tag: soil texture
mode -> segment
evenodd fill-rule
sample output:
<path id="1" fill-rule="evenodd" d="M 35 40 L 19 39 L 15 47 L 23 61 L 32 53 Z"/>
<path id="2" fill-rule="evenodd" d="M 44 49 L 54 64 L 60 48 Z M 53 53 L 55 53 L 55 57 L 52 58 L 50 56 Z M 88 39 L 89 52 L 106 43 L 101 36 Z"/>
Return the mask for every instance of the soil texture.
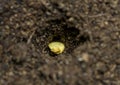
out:
<path id="1" fill-rule="evenodd" d="M 0 85 L 120 85 L 120 0 L 0 0 Z M 63 53 L 56 55 L 52 53 L 48 47 L 49 42 L 50 43 L 54 41 L 61 42 L 65 44 L 65 49 Z"/>

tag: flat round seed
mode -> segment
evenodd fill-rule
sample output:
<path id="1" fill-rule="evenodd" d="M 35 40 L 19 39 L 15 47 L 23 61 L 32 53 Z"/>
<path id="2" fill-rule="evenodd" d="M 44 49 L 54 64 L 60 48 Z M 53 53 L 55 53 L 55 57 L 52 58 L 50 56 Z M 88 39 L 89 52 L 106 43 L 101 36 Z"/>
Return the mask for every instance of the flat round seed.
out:
<path id="1" fill-rule="evenodd" d="M 56 54 L 59 54 L 63 52 L 65 48 L 64 44 L 60 42 L 51 42 L 51 44 L 50 42 L 48 46 L 50 50 L 50 51 Z"/>

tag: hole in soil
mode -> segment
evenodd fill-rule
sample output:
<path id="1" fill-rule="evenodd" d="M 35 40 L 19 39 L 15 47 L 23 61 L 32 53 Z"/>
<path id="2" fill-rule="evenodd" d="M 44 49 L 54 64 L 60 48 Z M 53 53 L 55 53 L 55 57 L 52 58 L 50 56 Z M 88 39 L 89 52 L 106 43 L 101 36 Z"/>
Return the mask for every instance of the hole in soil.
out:
<path id="1" fill-rule="evenodd" d="M 65 44 L 65 48 L 66 52 L 70 53 L 71 52 L 79 45 L 84 43 L 89 40 L 89 38 L 88 34 L 85 33 L 81 34 L 79 29 L 78 31 L 78 29 L 74 27 L 70 27 L 64 26 L 65 27 L 61 27 L 58 32 L 53 32 L 56 34 L 52 35 L 51 41 L 50 42 L 56 41 L 63 42 Z M 52 53 L 49 51 L 49 54 L 52 56 L 56 56 L 56 55 Z"/>
<path id="2" fill-rule="evenodd" d="M 86 33 L 84 33 L 80 30 L 74 26 L 72 25 L 73 26 L 69 26 L 69 23 L 66 22 L 65 19 L 61 18 L 62 19 L 57 19 L 48 21 L 47 23 L 49 23 L 49 26 L 43 30 L 42 31 L 41 33 L 41 30 L 39 31 L 40 33 L 38 34 L 43 33 L 40 35 L 42 35 L 41 37 L 44 36 L 47 36 L 43 38 L 45 39 L 43 39 L 41 39 L 40 43 L 43 42 L 43 40 L 44 40 L 45 45 L 43 45 L 47 47 L 46 48 L 44 47 L 42 47 L 46 49 L 44 50 L 46 51 L 50 54 L 49 55 L 53 56 L 57 56 L 55 54 L 51 53 L 49 49 L 48 48 L 48 44 L 51 42 L 56 41 L 61 42 L 65 44 L 65 51 L 69 53 L 70 52 L 74 50 L 77 46 L 81 44 L 81 45 L 86 42 L 89 41 L 89 35 Z"/>

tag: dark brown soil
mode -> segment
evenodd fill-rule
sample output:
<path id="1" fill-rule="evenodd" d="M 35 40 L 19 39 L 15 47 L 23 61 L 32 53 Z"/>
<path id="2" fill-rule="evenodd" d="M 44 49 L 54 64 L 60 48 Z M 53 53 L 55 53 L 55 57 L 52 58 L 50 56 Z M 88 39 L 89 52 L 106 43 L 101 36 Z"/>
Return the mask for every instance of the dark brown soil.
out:
<path id="1" fill-rule="evenodd" d="M 0 0 L 0 85 L 120 85 L 120 0 Z M 48 50 L 48 44 L 53 41 L 59 41 L 64 43 L 66 48 L 64 52 L 59 55 L 55 55 Z"/>

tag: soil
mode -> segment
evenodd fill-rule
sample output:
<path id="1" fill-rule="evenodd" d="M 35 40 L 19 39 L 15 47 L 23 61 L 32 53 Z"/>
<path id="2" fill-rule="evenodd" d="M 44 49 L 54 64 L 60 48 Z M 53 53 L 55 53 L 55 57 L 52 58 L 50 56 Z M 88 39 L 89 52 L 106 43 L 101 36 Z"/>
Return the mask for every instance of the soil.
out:
<path id="1" fill-rule="evenodd" d="M 120 0 L 0 0 L 0 85 L 120 85 Z M 61 42 L 65 44 L 65 49 L 62 54 L 56 55 L 49 51 L 48 44 L 53 41 L 57 41 Z"/>

